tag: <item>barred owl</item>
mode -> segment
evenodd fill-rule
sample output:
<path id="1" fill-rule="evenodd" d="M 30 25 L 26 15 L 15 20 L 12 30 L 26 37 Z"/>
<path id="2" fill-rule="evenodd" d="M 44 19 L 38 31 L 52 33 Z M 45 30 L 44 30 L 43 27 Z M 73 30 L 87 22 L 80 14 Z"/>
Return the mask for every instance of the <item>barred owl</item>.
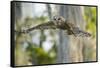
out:
<path id="1" fill-rule="evenodd" d="M 60 26 L 65 23 L 65 19 L 61 16 L 55 16 L 54 15 L 53 20 L 55 26 Z"/>
<path id="2" fill-rule="evenodd" d="M 33 30 L 36 29 L 58 29 L 65 30 L 68 36 L 69 35 L 79 36 L 83 36 L 87 37 L 91 36 L 91 34 L 82 30 L 78 29 L 80 28 L 78 27 L 74 24 L 70 22 L 69 22 L 66 20 L 61 16 L 54 16 L 52 21 L 49 21 L 47 22 L 36 26 L 23 31 L 23 33 L 28 33 Z"/>

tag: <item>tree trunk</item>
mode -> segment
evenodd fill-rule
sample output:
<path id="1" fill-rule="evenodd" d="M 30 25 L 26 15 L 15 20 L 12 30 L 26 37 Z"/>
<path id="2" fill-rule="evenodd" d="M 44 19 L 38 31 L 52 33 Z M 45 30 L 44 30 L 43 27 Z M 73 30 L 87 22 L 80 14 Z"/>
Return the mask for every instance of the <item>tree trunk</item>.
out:
<path id="1" fill-rule="evenodd" d="M 48 14 L 50 21 L 52 18 L 52 12 L 50 4 L 47 4 L 46 6 Z"/>
<path id="2" fill-rule="evenodd" d="M 58 54 L 57 52 L 58 58 L 57 59 L 57 63 L 63 63 L 78 62 L 82 62 L 83 60 L 82 50 L 83 48 L 82 39 L 81 38 L 77 38 L 73 36 L 66 36 L 67 34 L 67 32 L 65 36 L 64 34 L 61 30 L 59 33 L 60 39 L 59 44 L 57 48 L 58 48 Z M 82 15 L 81 7 L 77 6 L 68 6 L 62 5 L 64 6 L 60 6 L 59 11 L 58 15 L 59 14 L 61 16 L 62 16 L 67 20 L 71 22 L 76 24 L 77 27 L 77 25 L 80 26 L 81 29 L 84 29 L 85 23 L 84 25 L 84 21 Z"/>

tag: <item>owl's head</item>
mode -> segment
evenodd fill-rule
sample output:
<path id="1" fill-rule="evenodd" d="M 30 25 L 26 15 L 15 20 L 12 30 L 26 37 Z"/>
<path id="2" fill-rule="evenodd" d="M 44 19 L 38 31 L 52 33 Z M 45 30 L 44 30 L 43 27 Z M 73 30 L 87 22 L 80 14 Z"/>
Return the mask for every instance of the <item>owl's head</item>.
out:
<path id="1" fill-rule="evenodd" d="M 61 22 L 66 20 L 61 16 L 54 16 L 53 19 L 54 21 L 58 21 Z"/>
<path id="2" fill-rule="evenodd" d="M 65 19 L 61 16 L 54 16 L 53 19 L 55 25 L 63 25 L 61 24 L 65 22 Z"/>

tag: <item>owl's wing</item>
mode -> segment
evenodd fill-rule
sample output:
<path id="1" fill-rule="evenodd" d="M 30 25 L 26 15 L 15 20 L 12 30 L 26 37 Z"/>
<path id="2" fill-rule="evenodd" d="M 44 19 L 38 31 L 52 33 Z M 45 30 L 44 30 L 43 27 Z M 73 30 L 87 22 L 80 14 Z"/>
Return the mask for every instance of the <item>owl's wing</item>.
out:
<path id="1" fill-rule="evenodd" d="M 89 33 L 79 29 L 79 27 L 77 27 L 74 23 L 68 22 L 66 24 L 67 28 L 68 26 L 67 30 L 67 34 L 70 35 L 74 35 L 75 37 L 79 36 L 84 37 L 90 37 L 92 35 Z"/>
<path id="2" fill-rule="evenodd" d="M 75 31 L 73 31 L 73 30 L 75 26 L 76 25 L 68 21 L 66 23 L 65 21 L 66 30 L 67 28 L 67 33 L 68 35 L 72 35 L 73 34 L 76 38 L 77 34 L 76 36 Z"/>
<path id="3" fill-rule="evenodd" d="M 58 27 L 55 26 L 53 21 L 48 21 L 48 22 L 35 26 L 26 30 L 23 30 L 23 33 L 28 33 L 33 30 L 36 29 L 42 29 L 40 30 L 47 29 L 56 29 Z"/>
<path id="4" fill-rule="evenodd" d="M 90 37 L 92 35 L 89 33 L 79 29 L 78 27 L 74 27 L 73 30 L 72 30 L 75 36 L 88 37 Z"/>

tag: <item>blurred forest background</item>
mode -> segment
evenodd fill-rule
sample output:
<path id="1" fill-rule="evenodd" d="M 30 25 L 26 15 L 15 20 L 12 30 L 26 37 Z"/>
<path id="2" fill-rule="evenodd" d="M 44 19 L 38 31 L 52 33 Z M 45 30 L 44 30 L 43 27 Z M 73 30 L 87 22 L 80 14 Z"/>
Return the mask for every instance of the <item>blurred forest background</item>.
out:
<path id="1" fill-rule="evenodd" d="M 63 5 L 51 4 L 30 3 L 29 3 L 15 2 L 14 6 L 15 6 L 15 26 L 15 30 L 20 31 L 24 29 L 24 30 L 32 27 L 46 22 L 53 19 L 51 18 L 56 15 L 62 16 L 67 20 L 69 20 L 74 23 L 83 30 L 84 30 L 91 33 L 92 35 L 92 36 L 88 38 L 86 37 L 80 37 L 68 36 L 66 32 L 65 34 L 63 30 L 55 30 L 51 29 L 45 30 L 36 30 L 32 31 L 29 33 L 25 34 L 19 33 L 15 33 L 15 45 L 13 45 L 15 48 L 15 64 L 16 66 L 31 65 L 36 65 L 49 64 L 64 63 L 81 62 L 96 61 L 96 7 L 82 6 Z"/>

